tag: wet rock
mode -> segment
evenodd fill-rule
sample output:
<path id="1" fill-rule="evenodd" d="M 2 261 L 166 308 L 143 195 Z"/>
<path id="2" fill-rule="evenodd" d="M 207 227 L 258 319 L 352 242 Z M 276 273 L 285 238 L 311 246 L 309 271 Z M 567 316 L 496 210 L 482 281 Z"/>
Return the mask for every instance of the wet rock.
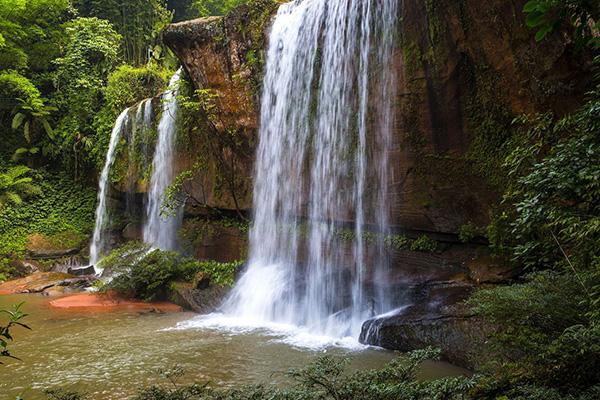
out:
<path id="1" fill-rule="evenodd" d="M 483 363 L 489 356 L 489 350 L 485 345 L 486 339 L 493 328 L 485 323 L 482 319 L 460 308 L 435 312 L 425 313 L 417 309 L 418 307 L 409 306 L 395 314 L 367 320 L 363 325 L 359 341 L 363 343 L 401 351 L 409 351 L 430 346 L 441 349 L 443 357 L 453 363 L 468 368 L 473 368 Z"/>
<path id="2" fill-rule="evenodd" d="M 193 280 L 192 284 L 195 289 L 204 290 L 202 289 L 207 289 L 210 285 L 211 279 L 210 275 L 206 273 L 201 271 L 196 274 Z"/>
<path id="3" fill-rule="evenodd" d="M 226 288 L 218 285 L 212 285 L 204 289 L 196 289 L 193 284 L 180 282 L 172 284 L 171 292 L 169 297 L 171 301 L 189 310 L 204 314 L 214 312 L 221 304 L 223 300 L 229 292 L 230 288 Z"/>
<path id="4" fill-rule="evenodd" d="M 67 273 L 72 275 L 79 276 L 91 275 L 95 275 L 95 269 L 93 265 L 89 265 L 89 266 L 72 267 L 68 267 L 67 269 Z"/>
<path id="5" fill-rule="evenodd" d="M 70 249 L 32 249 L 28 250 L 28 254 L 30 258 L 34 259 L 56 259 L 69 256 L 77 255 L 79 252 L 79 248 L 72 248 Z"/>
<path id="6" fill-rule="evenodd" d="M 32 293 L 38 293 L 53 286 L 57 286 L 66 279 L 72 278 L 73 276 L 68 274 L 53 272 L 38 272 L 29 276 L 0 284 L 0 294 Z"/>
<path id="7" fill-rule="evenodd" d="M 141 224 L 135 223 L 128 223 L 124 228 L 122 232 L 122 237 L 127 240 L 131 241 L 136 240 L 142 240 L 143 238 L 143 228 Z"/>
<path id="8" fill-rule="evenodd" d="M 55 272 L 38 272 L 23 278 L 17 279 L 0 284 L 0 294 L 35 293 L 41 293 L 46 291 L 51 288 L 66 287 L 73 291 L 80 291 L 92 285 L 96 279 L 94 276 L 84 276 L 76 277 L 70 274 Z"/>
<path id="9" fill-rule="evenodd" d="M 412 287 L 408 297 L 411 302 L 389 313 L 371 319 L 364 322 L 359 340 L 363 343 L 401 351 L 409 351 L 430 346 L 441 349 L 444 357 L 451 362 L 470 369 L 482 363 L 489 355 L 484 343 L 493 328 L 470 311 L 463 303 L 475 287 L 468 283 L 446 282 L 431 282 L 426 284 Z"/>

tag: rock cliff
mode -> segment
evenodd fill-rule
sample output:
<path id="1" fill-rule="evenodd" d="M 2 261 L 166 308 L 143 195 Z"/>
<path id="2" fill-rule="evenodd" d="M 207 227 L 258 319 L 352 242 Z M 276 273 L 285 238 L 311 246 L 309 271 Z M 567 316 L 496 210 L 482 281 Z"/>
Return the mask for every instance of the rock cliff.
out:
<path id="1" fill-rule="evenodd" d="M 386 67 L 397 69 L 398 77 L 394 139 L 389 151 L 393 179 L 389 184 L 393 227 L 413 238 L 425 232 L 443 245 L 433 254 L 403 250 L 390 251 L 395 275 L 389 284 L 396 293 L 411 293 L 411 308 L 365 324 L 363 336 L 364 341 L 403 350 L 430 344 L 441 346 L 451 360 L 467 365 L 471 362 L 451 349 L 457 346 L 464 347 L 480 333 L 479 322 L 466 312 L 453 308 L 479 284 L 500 281 L 511 276 L 510 268 L 488 258 L 485 247 L 476 243 L 460 244 L 456 237 L 462 225 L 486 226 L 505 179 L 499 172 L 513 118 L 521 114 L 552 111 L 559 115 L 573 109 L 588 88 L 590 63 L 584 54 L 580 53 L 558 33 L 542 43 L 536 43 L 532 32 L 524 26 L 523 0 L 447 0 L 437 1 L 405 0 L 400 10 L 394 64 Z M 236 176 L 225 195 L 208 197 L 209 207 L 248 210 L 251 206 L 251 175 L 258 123 L 260 87 L 269 22 L 277 7 L 276 2 L 261 0 L 237 9 L 227 17 L 197 19 L 170 25 L 164 32 L 164 41 L 182 62 L 195 88 L 215 93 L 215 110 L 205 116 L 214 145 L 209 156 L 229 166 Z M 201 177 L 203 188 L 217 183 L 216 168 Z M 236 145 L 226 144 L 234 136 Z"/>

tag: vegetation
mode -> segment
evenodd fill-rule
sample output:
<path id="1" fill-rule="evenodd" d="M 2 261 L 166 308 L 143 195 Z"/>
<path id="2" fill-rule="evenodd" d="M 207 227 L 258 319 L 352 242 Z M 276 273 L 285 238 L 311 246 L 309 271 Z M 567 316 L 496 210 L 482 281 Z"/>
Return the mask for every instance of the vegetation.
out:
<path id="1" fill-rule="evenodd" d="M 0 365 L 3 364 L 1 360 L 3 357 L 8 358 L 19 359 L 11 353 L 8 347 L 9 343 L 13 340 L 12 331 L 14 327 L 21 327 L 26 329 L 30 329 L 29 327 L 20 321 L 28 315 L 21 312 L 22 303 L 15 306 L 13 310 L 0 310 L 0 315 L 7 317 L 7 321 L 0 323 Z"/>
<path id="2" fill-rule="evenodd" d="M 33 184 L 33 179 L 27 176 L 31 171 L 27 166 L 14 166 L 5 171 L 0 173 L 0 212 L 8 205 L 18 206 L 22 204 L 25 197 L 40 194 L 41 192 L 39 187 Z"/>
<path id="3" fill-rule="evenodd" d="M 196 12 L 198 16 L 204 17 L 209 16 L 221 16 L 226 14 L 234 8 L 240 5 L 248 2 L 250 0 L 192 0 L 191 8 Z"/>
<path id="4" fill-rule="evenodd" d="M 524 12 L 527 13 L 527 26 L 537 29 L 536 40 L 541 41 L 550 33 L 562 28 L 566 29 L 580 45 L 600 48 L 600 38 L 598 34 L 600 31 L 600 6 L 597 1 L 591 0 L 529 0 L 524 7 Z"/>
<path id="5" fill-rule="evenodd" d="M 177 281 L 192 282 L 199 273 L 207 274 L 212 284 L 228 286 L 233 285 L 235 272 L 243 262 L 219 263 L 215 261 L 198 261 L 197 259 L 183 256 L 177 253 L 158 250 L 152 250 L 146 245 L 142 243 L 130 242 L 130 243 L 114 251 L 100 262 L 100 267 L 109 270 L 114 277 L 103 289 L 114 290 L 125 295 L 147 301 L 166 299 L 170 284 Z"/>
<path id="6" fill-rule="evenodd" d="M 592 399 L 600 397 L 600 166 L 600 83 L 593 87 L 577 110 L 561 116 L 548 112 L 514 118 L 498 99 L 495 72 L 484 66 L 474 66 L 476 94 L 466 106 L 472 131 L 477 131 L 466 158 L 481 178 L 501 193 L 502 202 L 493 209 L 492 222 L 486 229 L 466 222 L 459 230 L 459 241 L 469 243 L 486 237 L 497 260 L 513 264 L 519 273 L 513 282 L 476 291 L 466 304 L 497 329 L 488 342 L 494 357 L 473 376 L 424 382 L 416 380 L 416 369 L 423 360 L 440 357 L 431 349 L 411 353 L 379 371 L 347 372 L 345 361 L 324 356 L 304 369 L 289 372 L 292 383 L 285 387 L 266 386 L 219 389 L 204 385 L 144 388 L 137 396 L 138 400 L 231 399 Z M 163 91 L 175 67 L 174 58 L 162 44 L 160 30 L 173 18 L 164 0 L 0 0 L 0 175 L 0 282 L 16 273 L 12 261 L 29 251 L 80 247 L 89 240 L 96 196 L 93 177 L 102 165 L 114 120 L 122 110 Z M 196 149 L 196 156 L 165 193 L 165 215 L 187 204 L 204 207 L 211 218 L 219 212 L 209 208 L 207 199 L 229 190 L 237 209 L 235 194 L 243 184 L 235 157 L 249 158 L 253 144 L 233 129 L 212 135 L 222 123 L 216 109 L 217 94 L 208 89 L 194 90 L 184 82 L 180 92 L 181 117 L 178 123 L 186 134 L 178 136 L 178 147 Z M 173 282 L 192 282 L 208 277 L 213 284 L 231 286 L 242 262 L 222 263 L 203 261 L 133 242 L 114 251 L 99 264 L 116 276 L 102 288 L 149 301 L 166 298 Z M 600 2 L 592 0 L 529 0 L 524 6 L 525 22 L 538 42 L 558 36 L 577 45 L 577 50 L 597 56 L 596 67 L 600 69 Z M 380 235 L 365 231 L 360 239 L 368 243 L 381 242 L 389 249 L 431 253 L 440 251 L 440 244 L 426 234 L 412 239 L 400 234 Z M 193 16 L 222 15 L 247 0 L 194 0 L 186 2 Z M 189 219 L 179 235 L 193 248 L 214 230 L 213 219 Z M 1 312 L 9 321 L 0 325 L 0 357 L 14 357 L 8 350 L 13 330 L 25 316 L 19 309 Z M 409 44 L 403 49 L 412 71 L 433 56 L 420 54 L 418 46 Z M 260 47 L 239 56 L 256 77 L 261 67 Z M 220 219 L 222 225 L 248 232 L 249 225 L 240 210 L 238 219 Z M 432 43 L 444 37 L 439 19 L 433 18 L 427 32 Z M 199 173 L 209 171 L 217 177 L 210 188 L 202 187 L 198 198 Z M 48 391 L 50 399 L 81 399 L 75 392 Z M 334 232 L 339 241 L 356 241 L 354 230 L 340 229 Z M 254 20 L 244 31 L 248 38 L 263 37 Z M 212 166 L 203 156 L 218 147 L 220 155 Z M 114 168 L 112 181 L 122 181 L 126 168 Z M 428 15 L 435 14 L 435 1 L 424 2 Z M 135 154 L 122 159 L 131 165 L 141 162 Z M 305 230 L 304 226 L 280 228 Z M 259 16 L 266 21 L 269 13 Z"/>

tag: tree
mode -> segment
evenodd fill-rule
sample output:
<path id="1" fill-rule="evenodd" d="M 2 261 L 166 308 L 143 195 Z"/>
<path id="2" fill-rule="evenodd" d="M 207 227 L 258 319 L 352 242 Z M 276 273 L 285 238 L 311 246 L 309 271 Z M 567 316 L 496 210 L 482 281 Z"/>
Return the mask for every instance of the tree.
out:
<path id="1" fill-rule="evenodd" d="M 192 0 L 192 7 L 197 14 L 202 17 L 213 16 L 221 16 L 226 14 L 234 8 L 240 5 L 248 2 L 248 0 Z"/>
<path id="2" fill-rule="evenodd" d="M 27 196 L 39 194 L 41 192 L 38 186 L 33 184 L 33 179 L 29 176 L 31 169 L 25 166 L 18 166 L 12 167 L 0 174 L 0 211 L 9 204 L 19 205 L 23 202 L 23 198 Z"/>
<path id="3" fill-rule="evenodd" d="M 115 67 L 118 61 L 118 50 L 121 37 L 113 28 L 110 22 L 96 18 L 78 18 L 66 24 L 68 39 L 65 50 L 64 56 L 55 60 L 57 68 L 54 80 L 56 91 L 54 101 L 62 117 L 57 125 L 55 138 L 58 145 L 56 152 L 61 151 L 67 163 L 71 163 L 78 159 L 78 143 L 88 143 L 95 134 L 93 123 L 94 116 L 100 109 L 103 104 L 103 91 L 110 73 Z"/>
<path id="4" fill-rule="evenodd" d="M 167 9 L 165 0 L 79 0 L 74 3 L 82 15 L 104 19 L 110 22 L 121 36 L 121 46 L 124 60 L 128 63 L 138 66 L 145 64 L 148 60 L 149 49 L 153 49 L 159 42 L 161 29 L 172 20 L 172 15 Z"/>

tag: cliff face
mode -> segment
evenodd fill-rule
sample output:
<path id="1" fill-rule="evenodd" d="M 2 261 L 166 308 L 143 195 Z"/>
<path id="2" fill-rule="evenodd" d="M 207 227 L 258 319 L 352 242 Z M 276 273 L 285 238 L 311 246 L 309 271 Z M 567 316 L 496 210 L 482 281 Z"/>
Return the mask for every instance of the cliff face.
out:
<path id="1" fill-rule="evenodd" d="M 486 226 L 506 179 L 499 168 L 508 151 L 512 120 L 521 114 L 552 111 L 559 115 L 571 110 L 579 103 L 589 84 L 589 61 L 558 34 L 542 43 L 535 43 L 534 33 L 524 26 L 523 6 L 527 0 L 444 0 L 438 1 L 404 0 L 398 16 L 397 44 L 393 65 L 398 74 L 395 127 L 390 155 L 392 174 L 388 200 L 392 207 L 392 224 L 412 237 L 426 232 L 443 243 L 442 249 L 432 254 L 396 249 L 390 251 L 394 272 L 389 284 L 389 291 L 415 305 L 403 314 L 365 324 L 363 338 L 367 342 L 403 350 L 431 344 L 442 348 L 451 360 L 470 365 L 461 349 L 483 332 L 474 316 L 456 306 L 477 284 L 500 281 L 510 276 L 510 270 L 489 260 L 484 246 L 459 244 L 455 236 L 463 224 Z M 164 31 L 164 40 L 182 62 L 196 88 L 216 93 L 215 112 L 206 116 L 215 145 L 209 157 L 225 160 L 237 174 L 237 183 L 230 186 L 229 194 L 209 197 L 210 207 L 231 209 L 235 197 L 239 208 L 250 209 L 251 200 L 253 152 L 257 137 L 260 87 L 269 22 L 277 7 L 273 1 L 261 0 L 250 6 L 242 6 L 227 17 L 200 19 L 171 25 Z M 216 168 L 201 177 L 205 187 L 216 181 Z M 238 149 L 221 145 L 233 133 L 241 145 Z M 197 254 L 211 253 L 206 248 Z"/>
<path id="2" fill-rule="evenodd" d="M 585 61 L 558 36 L 541 44 L 534 41 L 532 32 L 524 26 L 523 0 L 493 0 L 483 3 L 477 0 L 447 1 L 436 2 L 409 0 L 402 3 L 394 65 L 399 75 L 394 146 L 390 149 L 393 172 L 389 201 L 393 206 L 393 224 L 407 230 L 447 233 L 456 233 L 462 224 L 470 223 L 483 226 L 487 223 L 490 206 L 498 200 L 497 187 L 503 178 L 495 169 L 512 120 L 516 115 L 551 110 L 561 113 L 571 108 L 586 90 Z M 238 8 L 226 18 L 205 18 L 171 25 L 164 31 L 164 40 L 182 62 L 196 88 L 208 89 L 217 95 L 213 123 L 217 136 L 227 136 L 234 132 L 252 149 L 256 142 L 263 57 L 269 23 L 277 4 L 266 0 Z M 239 166 L 246 189 L 251 186 L 252 154 L 250 149 Z M 252 205 L 249 190 L 237 196 L 241 209 Z M 215 199 L 212 206 L 226 208 L 232 205 L 225 199 Z"/>
<path id="3" fill-rule="evenodd" d="M 208 163 L 217 166 L 201 177 L 204 189 L 219 186 L 219 180 L 227 182 L 218 195 L 210 195 L 207 200 L 210 206 L 223 209 L 249 210 L 252 204 L 251 184 L 254 152 L 258 124 L 260 88 L 262 80 L 262 59 L 268 25 L 278 5 L 270 0 L 260 0 L 249 6 L 241 6 L 226 18 L 216 17 L 203 18 L 171 25 L 163 33 L 164 40 L 181 61 L 196 89 L 205 90 L 210 97 L 210 112 L 204 112 L 203 121 L 197 121 L 208 134 L 207 140 L 211 142 L 210 146 L 206 146 Z M 219 179 L 217 168 L 229 176 Z"/>

